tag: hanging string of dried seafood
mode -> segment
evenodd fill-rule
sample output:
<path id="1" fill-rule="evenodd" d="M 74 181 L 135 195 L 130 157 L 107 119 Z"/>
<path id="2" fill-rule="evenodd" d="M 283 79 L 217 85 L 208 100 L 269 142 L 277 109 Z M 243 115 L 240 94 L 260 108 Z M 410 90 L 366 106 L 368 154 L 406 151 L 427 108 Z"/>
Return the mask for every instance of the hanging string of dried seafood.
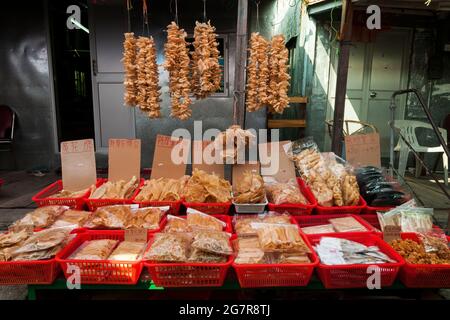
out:
<path id="1" fill-rule="evenodd" d="M 138 49 L 136 57 L 137 75 L 137 98 L 136 96 L 137 103 L 140 109 L 145 112 L 148 111 L 149 108 L 147 104 L 147 96 L 149 91 L 147 87 L 146 61 L 148 53 L 149 43 L 149 38 L 140 35 L 136 41 L 136 45 Z"/>
<path id="2" fill-rule="evenodd" d="M 129 106 L 133 106 L 137 105 L 137 80 L 136 57 L 136 40 L 133 32 L 129 32 L 124 34 L 125 38 L 124 43 L 124 47 L 123 60 L 125 74 L 124 77 L 124 85 L 125 89 L 124 98 L 125 105 Z"/>
<path id="3" fill-rule="evenodd" d="M 259 33 L 252 33 L 250 41 L 250 49 L 249 47 L 250 54 L 248 62 L 247 73 L 248 80 L 247 81 L 247 98 L 246 105 L 249 112 L 257 111 L 258 110 L 268 103 L 269 63 L 269 42 L 262 37 Z"/>
<path id="4" fill-rule="evenodd" d="M 161 118 L 160 103 L 160 96 L 159 75 L 158 70 L 156 48 L 154 39 L 151 36 L 149 39 L 146 58 L 146 74 L 148 90 L 147 102 L 148 110 L 148 116 L 151 118 Z"/>
<path id="5" fill-rule="evenodd" d="M 290 76 L 288 72 L 288 51 L 285 45 L 285 40 L 283 35 L 277 35 L 272 38 L 269 54 L 269 67 L 270 71 L 269 88 L 269 94 L 267 102 L 270 106 L 270 112 L 282 113 L 289 103 L 288 94 Z"/>
<path id="6" fill-rule="evenodd" d="M 194 31 L 194 43 L 193 41 L 194 51 L 191 52 L 192 58 L 192 90 L 197 99 L 203 99 L 220 89 L 221 75 L 221 70 L 219 62 L 219 57 L 220 53 L 218 49 L 219 44 L 216 39 L 215 29 L 208 20 L 208 23 L 201 23 L 197 22 Z"/>
<path id="7" fill-rule="evenodd" d="M 169 91 L 171 95 L 171 106 L 172 104 L 171 116 L 183 120 L 190 118 L 192 112 L 189 108 L 192 101 L 189 95 L 191 87 L 189 77 L 190 72 L 189 65 L 190 64 L 189 53 L 186 40 L 185 39 L 187 35 L 185 31 L 179 28 L 175 22 L 172 22 L 167 28 L 168 35 L 166 44 L 165 45 L 165 57 L 166 61 L 164 65 L 166 70 L 169 72 Z"/>

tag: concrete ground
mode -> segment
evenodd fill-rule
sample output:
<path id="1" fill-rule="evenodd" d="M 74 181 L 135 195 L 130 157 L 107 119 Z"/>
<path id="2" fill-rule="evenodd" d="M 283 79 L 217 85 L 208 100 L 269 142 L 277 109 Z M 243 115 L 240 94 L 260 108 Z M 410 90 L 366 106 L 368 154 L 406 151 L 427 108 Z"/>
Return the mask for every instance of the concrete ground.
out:
<path id="1" fill-rule="evenodd" d="M 6 230 L 9 225 L 26 214 L 36 207 L 31 199 L 37 192 L 45 187 L 60 178 L 54 173 L 49 173 L 42 175 L 38 173 L 33 174 L 22 171 L 16 172 L 0 172 L 0 178 L 5 179 L 5 184 L 0 187 L 0 230 Z M 426 206 L 435 208 L 435 217 L 439 225 L 448 232 L 448 215 L 450 211 L 450 202 L 442 193 L 438 188 L 435 183 L 430 182 L 428 178 L 416 178 L 408 177 L 407 180 L 413 191 L 422 202 Z M 17 300 L 26 299 L 27 291 L 27 286 L 0 286 L 0 300 Z M 433 299 L 442 298 L 450 300 L 450 290 L 441 290 L 438 292 L 424 292 L 423 299 Z M 447 188 L 450 193 L 450 188 Z"/>

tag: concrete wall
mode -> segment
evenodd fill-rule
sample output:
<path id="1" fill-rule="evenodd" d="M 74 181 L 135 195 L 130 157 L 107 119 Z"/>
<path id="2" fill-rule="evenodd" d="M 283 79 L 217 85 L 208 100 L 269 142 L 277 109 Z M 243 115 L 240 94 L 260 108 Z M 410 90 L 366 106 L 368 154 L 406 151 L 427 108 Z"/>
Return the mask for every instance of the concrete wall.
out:
<path id="1" fill-rule="evenodd" d="M 0 13 L 0 61 L 0 104 L 8 105 L 16 112 L 17 118 L 13 149 L 13 153 L 6 151 L 0 151 L 0 169 L 42 169 L 51 167 L 54 151 L 54 123 L 51 98 L 48 57 L 46 19 L 43 1 L 38 1 L 27 2 L 25 9 L 22 2 L 10 2 L 3 4 Z"/>

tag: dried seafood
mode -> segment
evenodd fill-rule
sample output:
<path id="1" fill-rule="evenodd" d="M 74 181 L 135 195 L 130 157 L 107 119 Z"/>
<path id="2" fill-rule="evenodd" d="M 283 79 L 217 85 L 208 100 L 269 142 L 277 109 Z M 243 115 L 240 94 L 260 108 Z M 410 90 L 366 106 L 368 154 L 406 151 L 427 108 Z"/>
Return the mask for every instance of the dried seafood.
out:
<path id="1" fill-rule="evenodd" d="M 128 181 L 120 180 L 115 182 L 109 181 L 106 182 L 101 185 L 93 190 L 90 196 L 90 199 L 129 199 L 134 193 L 138 186 L 138 180 L 135 175 Z"/>
<path id="2" fill-rule="evenodd" d="M 166 210 L 162 210 L 162 208 L 156 207 L 148 207 L 144 208 L 141 208 L 132 213 L 130 217 L 126 223 L 126 229 L 137 228 L 143 228 L 151 230 L 159 229 L 159 224 L 166 211 L 170 208 L 168 207 L 164 209 Z"/>
<path id="3" fill-rule="evenodd" d="M 111 254 L 108 258 L 108 260 L 123 261 L 139 261 L 145 249 L 146 243 L 140 242 L 122 241 L 117 247 Z"/>
<path id="4" fill-rule="evenodd" d="M 130 205 L 113 205 L 111 206 L 106 206 L 98 208 L 91 216 L 90 220 L 84 226 L 88 228 L 99 229 L 124 229 L 131 217 L 131 210 Z"/>
<path id="5" fill-rule="evenodd" d="M 176 201 L 180 200 L 184 193 L 185 187 L 190 176 L 185 176 L 179 179 L 163 178 L 156 179 L 146 180 L 135 200 L 144 202 L 147 201 Z"/>
<path id="6" fill-rule="evenodd" d="M 218 49 L 219 44 L 216 39 L 215 29 L 208 20 L 208 23 L 201 23 L 197 22 L 194 31 L 194 40 L 193 45 L 195 50 L 191 52 L 192 58 L 192 90 L 197 99 L 203 99 L 220 89 L 221 75 L 221 70 L 218 59 L 220 53 Z"/>
<path id="7" fill-rule="evenodd" d="M 78 226 L 79 227 L 83 226 L 88 219 L 91 214 L 91 212 L 79 210 L 75 210 L 69 209 L 61 214 L 56 220 L 52 227 Z"/>
<path id="8" fill-rule="evenodd" d="M 194 169 L 192 176 L 189 180 L 186 186 L 186 192 L 185 197 L 187 202 L 215 203 L 222 202 L 229 202 L 231 199 L 231 186 L 229 182 L 223 179 L 218 176 L 213 174 L 209 174 L 204 171 L 198 169 Z"/>
<path id="9" fill-rule="evenodd" d="M 288 72 L 288 61 L 289 55 L 288 50 L 285 45 L 285 40 L 283 35 L 277 35 L 272 38 L 269 56 L 269 68 L 270 70 L 268 95 L 267 102 L 270 106 L 270 112 L 282 113 L 289 104 L 288 93 L 290 76 Z"/>
<path id="10" fill-rule="evenodd" d="M 104 260 L 108 258 L 118 243 L 118 240 L 104 239 L 99 240 L 92 240 L 84 242 L 76 251 L 75 253 L 71 255 L 69 259 L 78 260 Z"/>
<path id="11" fill-rule="evenodd" d="M 125 92 L 124 97 L 125 105 L 132 106 L 137 105 L 137 81 L 136 58 L 136 40 L 133 33 L 125 33 L 124 48 L 124 54 L 122 60 L 124 64 L 125 76 L 124 82 Z"/>
<path id="12" fill-rule="evenodd" d="M 264 202 L 265 198 L 265 194 L 264 181 L 260 175 L 251 171 L 245 171 L 241 180 L 237 181 L 234 185 L 233 198 L 234 203 L 260 203 Z"/>
<path id="13" fill-rule="evenodd" d="M 256 137 L 253 133 L 248 130 L 244 130 L 238 125 L 233 125 L 225 131 L 219 134 L 214 141 L 214 145 L 215 151 L 219 153 L 222 159 L 224 159 L 225 163 L 236 163 L 239 155 L 245 156 L 245 147 L 255 142 Z"/>
<path id="14" fill-rule="evenodd" d="M 171 116 L 183 120 L 190 118 L 192 111 L 188 108 L 192 102 L 190 96 L 190 88 L 191 86 L 189 77 L 190 71 L 190 65 L 189 52 L 185 38 L 187 35 L 185 31 L 179 28 L 175 22 L 173 22 L 167 27 L 168 37 L 165 46 L 165 55 L 166 61 L 164 65 L 166 70 L 169 72 L 169 89 L 171 96 L 171 105 L 172 107 Z"/>
<path id="15" fill-rule="evenodd" d="M 22 227 L 32 226 L 32 228 L 46 228 L 50 226 L 55 222 L 56 218 L 70 207 L 64 206 L 46 206 L 38 208 L 31 212 L 27 214 L 21 219 L 17 221 L 10 226 L 10 229 L 18 229 Z"/>
<path id="16" fill-rule="evenodd" d="M 269 202 L 277 205 L 286 204 L 308 204 L 307 200 L 300 190 L 297 181 L 293 179 L 285 183 L 274 181 L 265 181 L 265 189 L 267 196 Z"/>

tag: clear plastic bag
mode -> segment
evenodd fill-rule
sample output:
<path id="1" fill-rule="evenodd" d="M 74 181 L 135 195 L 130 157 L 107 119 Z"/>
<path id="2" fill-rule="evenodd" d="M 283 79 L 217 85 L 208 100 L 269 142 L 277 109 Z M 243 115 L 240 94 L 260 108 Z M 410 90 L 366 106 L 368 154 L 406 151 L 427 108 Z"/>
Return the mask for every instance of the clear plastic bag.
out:
<path id="1" fill-rule="evenodd" d="M 296 179 L 292 179 L 284 183 L 279 182 L 273 177 L 264 177 L 265 188 L 267 196 L 269 202 L 277 205 L 286 204 L 308 204 L 308 201 L 305 197 L 301 192 Z"/>
<path id="2" fill-rule="evenodd" d="M 85 227 L 95 229 L 125 229 L 129 220 L 132 216 L 132 210 L 138 208 L 138 205 L 112 205 L 98 208 L 92 215 L 88 222 L 85 225 Z"/>
<path id="3" fill-rule="evenodd" d="M 47 228 L 53 224 L 57 218 L 59 216 L 65 211 L 69 209 L 69 206 L 43 206 L 45 207 L 40 207 L 31 212 L 27 214 L 21 219 L 12 224 L 11 229 L 18 228 L 22 226 L 33 226 L 33 228 Z"/>
<path id="4" fill-rule="evenodd" d="M 192 248 L 207 252 L 224 255 L 231 255 L 233 252 L 230 242 L 230 234 L 228 233 L 203 230 L 199 230 L 194 233 L 194 236 L 192 244 Z"/>
<path id="5" fill-rule="evenodd" d="M 69 210 L 64 211 L 56 220 L 52 227 L 70 227 L 75 228 L 82 227 L 86 222 L 89 218 L 92 213 L 87 211 L 69 209 Z"/>
<path id="6" fill-rule="evenodd" d="M 86 241 L 68 258 L 75 260 L 106 260 L 110 255 L 118 243 L 118 240 L 106 239 L 102 239 L 98 240 L 92 240 Z"/>
<path id="7" fill-rule="evenodd" d="M 319 234 L 330 233 L 334 233 L 335 231 L 332 225 L 330 224 L 324 224 L 326 225 L 321 225 L 305 227 L 301 228 L 302 232 L 306 234 Z"/>
<path id="8" fill-rule="evenodd" d="M 258 237 L 245 237 L 243 238 L 239 238 L 235 240 L 234 244 L 237 254 L 235 258 L 234 263 L 239 264 L 260 264 L 267 263 L 267 260 L 265 258 L 265 252 L 261 249 Z"/>
<path id="9" fill-rule="evenodd" d="M 150 248 L 144 256 L 144 259 L 147 260 L 163 262 L 183 262 L 188 261 L 190 244 L 192 239 L 189 234 L 181 233 L 159 233 L 154 235 L 154 239 L 150 247 Z"/>
<path id="10" fill-rule="evenodd" d="M 144 251 L 146 247 L 146 242 L 140 242 L 122 241 L 117 247 L 111 254 L 108 258 L 108 260 L 119 261 L 137 261 L 141 260 Z"/>
<path id="11" fill-rule="evenodd" d="M 341 218 L 337 218 L 329 219 L 329 221 L 333 227 L 336 232 L 364 232 L 368 231 L 365 227 L 354 218 L 352 217 L 343 217 Z"/>
<path id="12" fill-rule="evenodd" d="M 236 232 L 239 236 L 257 236 L 257 231 L 252 227 L 252 223 L 257 222 L 279 224 L 291 224 L 291 216 L 286 213 L 269 212 L 264 214 L 252 215 L 235 215 L 233 221 Z"/>
<path id="13" fill-rule="evenodd" d="M 259 223 L 252 223 L 252 227 L 256 229 L 260 244 L 263 251 L 268 252 L 286 252 L 309 253 L 310 251 L 308 247 L 301 237 L 298 226 L 291 224 L 281 224 Z"/>
<path id="14" fill-rule="evenodd" d="M 161 220 L 165 214 L 170 208 L 168 205 L 163 207 L 146 207 L 132 210 L 131 214 L 126 224 L 126 229 L 137 228 L 142 228 L 150 230 L 154 230 L 158 229 Z"/>
<path id="15" fill-rule="evenodd" d="M 214 217 L 191 208 L 187 208 L 187 223 L 191 228 L 196 229 L 196 228 L 201 229 L 206 229 L 211 230 L 222 231 L 226 227 L 226 223 Z"/>
<path id="16" fill-rule="evenodd" d="M 432 230 L 433 226 L 432 216 L 433 216 L 433 208 L 411 208 L 406 210 L 402 211 L 401 216 L 401 226 L 402 232 L 417 232 L 426 233 Z"/>
<path id="17" fill-rule="evenodd" d="M 164 232 L 169 233 L 187 233 L 192 231 L 191 227 L 188 224 L 186 219 L 179 217 L 171 215 L 167 215 L 167 223 L 164 229 Z"/>

